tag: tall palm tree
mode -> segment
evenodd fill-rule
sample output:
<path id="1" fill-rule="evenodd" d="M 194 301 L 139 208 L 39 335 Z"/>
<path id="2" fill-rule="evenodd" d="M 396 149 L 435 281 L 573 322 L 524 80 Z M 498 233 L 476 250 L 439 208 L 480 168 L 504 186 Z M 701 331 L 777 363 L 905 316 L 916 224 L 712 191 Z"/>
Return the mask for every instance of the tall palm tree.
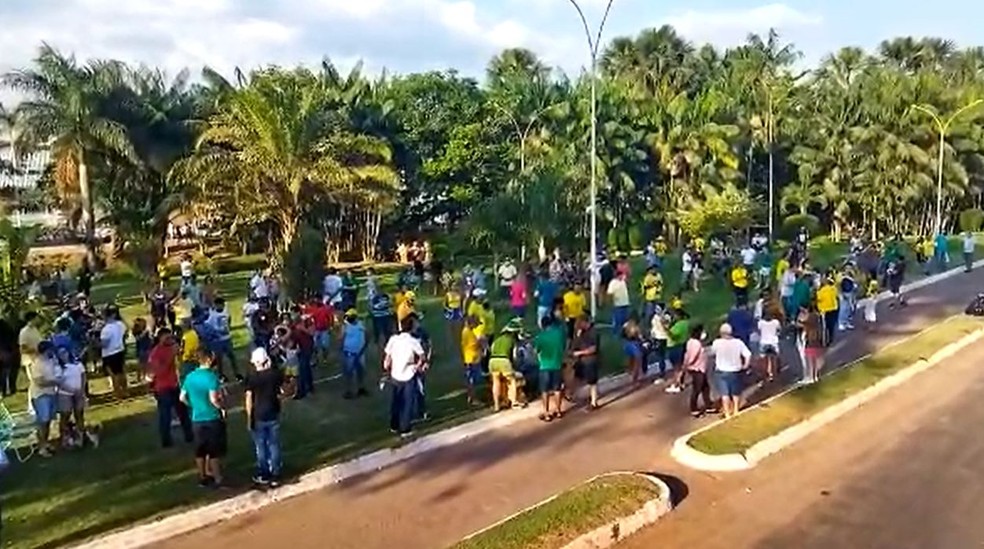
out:
<path id="1" fill-rule="evenodd" d="M 94 155 L 104 152 L 111 152 L 136 161 L 136 157 L 124 126 L 104 115 L 104 100 L 111 86 L 98 65 L 80 65 L 72 55 L 67 57 L 47 44 L 43 44 L 32 68 L 10 72 L 0 77 L 0 84 L 27 94 L 29 98 L 18 106 L 18 114 L 23 125 L 23 142 L 31 149 L 48 147 L 55 165 L 54 173 L 58 183 L 63 189 L 77 189 L 80 197 L 88 260 L 92 266 L 97 262 L 95 231 L 96 222 L 89 170 Z"/>

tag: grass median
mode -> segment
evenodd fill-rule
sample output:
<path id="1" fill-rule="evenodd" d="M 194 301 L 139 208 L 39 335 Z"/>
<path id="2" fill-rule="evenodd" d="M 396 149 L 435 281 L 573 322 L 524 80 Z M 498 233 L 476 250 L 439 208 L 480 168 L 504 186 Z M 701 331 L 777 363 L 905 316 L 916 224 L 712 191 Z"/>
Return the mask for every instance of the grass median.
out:
<path id="1" fill-rule="evenodd" d="M 946 345 L 953 343 L 984 326 L 984 320 L 959 314 L 898 344 L 887 347 L 852 365 L 838 370 L 822 379 L 821 383 L 800 387 L 767 403 L 755 407 L 733 419 L 695 435 L 689 442 L 690 446 L 701 452 L 714 455 L 742 453 L 755 444 L 818 413 L 828 407 L 875 384 L 882 379 L 934 354 Z"/>
<path id="2" fill-rule="evenodd" d="M 629 474 L 620 474 L 601 477 L 563 493 L 543 504 L 519 514 L 506 521 L 454 545 L 451 549 L 553 549 L 562 547 L 582 535 L 621 517 L 634 513 L 647 502 L 659 496 L 656 486 L 644 476 Z"/>

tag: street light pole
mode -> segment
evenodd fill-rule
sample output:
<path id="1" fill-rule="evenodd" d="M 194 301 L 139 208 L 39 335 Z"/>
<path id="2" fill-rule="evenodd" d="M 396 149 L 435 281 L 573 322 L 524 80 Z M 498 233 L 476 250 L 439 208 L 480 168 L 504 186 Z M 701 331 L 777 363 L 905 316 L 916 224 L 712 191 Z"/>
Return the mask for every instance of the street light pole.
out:
<path id="1" fill-rule="evenodd" d="M 939 135 L 939 144 L 937 174 L 937 188 L 936 207 L 935 234 L 942 234 L 942 197 L 945 139 L 950 126 L 963 113 L 983 103 L 984 99 L 979 99 L 970 103 L 959 109 L 946 120 L 941 119 L 932 107 L 927 105 L 913 105 L 912 108 L 920 111 L 930 116 L 936 125 Z"/>
<path id="2" fill-rule="evenodd" d="M 591 107 L 591 146 L 590 211 L 590 242 L 589 246 L 590 284 L 591 288 L 590 305 L 592 318 L 596 318 L 598 305 L 597 300 L 599 279 L 595 272 L 598 254 L 597 245 L 597 204 L 596 200 L 597 172 L 597 92 L 596 88 L 597 74 L 597 60 L 602 33 L 614 0 L 608 0 L 602 19 L 593 37 L 585 15 L 576 0 L 569 0 L 578 13 L 583 26 L 590 53 Z"/>

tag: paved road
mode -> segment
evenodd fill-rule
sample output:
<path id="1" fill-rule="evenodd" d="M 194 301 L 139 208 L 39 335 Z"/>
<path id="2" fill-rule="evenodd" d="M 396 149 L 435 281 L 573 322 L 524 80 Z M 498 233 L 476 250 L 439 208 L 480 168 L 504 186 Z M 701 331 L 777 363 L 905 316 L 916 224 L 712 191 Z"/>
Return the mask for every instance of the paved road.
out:
<path id="1" fill-rule="evenodd" d="M 979 435 L 984 418 L 984 344 L 977 344 L 945 364 L 940 365 L 762 463 L 755 471 L 714 478 L 704 475 L 689 475 L 690 494 L 671 515 L 658 524 L 625 541 L 624 549 L 649 549 L 655 547 L 677 547 L 693 549 L 827 549 L 833 547 L 875 549 L 963 549 L 984 546 L 984 456 L 984 438 Z"/>
<path id="2" fill-rule="evenodd" d="M 398 546 L 404 549 L 430 549 L 447 546 L 464 536 L 596 474 L 616 470 L 676 471 L 676 466 L 667 453 L 673 440 L 701 425 L 688 417 L 685 397 L 667 395 L 652 387 L 627 395 L 609 395 L 609 403 L 596 415 L 573 412 L 560 422 L 548 426 L 531 419 L 507 431 L 489 433 L 456 446 L 432 452 L 377 473 L 355 478 L 332 488 L 308 494 L 251 514 L 164 542 L 161 548 L 204 547 L 223 549 L 270 548 L 286 543 L 292 548 L 372 549 Z M 984 270 L 920 290 L 911 295 L 910 306 L 902 311 L 879 311 L 885 328 L 875 335 L 853 334 L 840 342 L 831 353 L 831 361 L 844 362 L 864 355 L 888 343 L 910 335 L 961 310 L 984 283 Z"/>

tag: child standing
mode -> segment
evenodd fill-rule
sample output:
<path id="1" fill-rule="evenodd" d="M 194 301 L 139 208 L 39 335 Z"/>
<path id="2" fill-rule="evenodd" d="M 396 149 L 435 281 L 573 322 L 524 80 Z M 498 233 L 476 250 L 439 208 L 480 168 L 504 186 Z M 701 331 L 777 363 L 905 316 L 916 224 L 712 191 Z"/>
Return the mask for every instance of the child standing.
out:
<path id="1" fill-rule="evenodd" d="M 865 298 L 862 305 L 864 313 L 865 326 L 868 331 L 874 331 L 877 320 L 877 296 L 879 292 L 879 286 L 877 280 L 871 280 L 868 284 Z"/>
<path id="2" fill-rule="evenodd" d="M 134 320 L 132 331 L 135 343 L 135 350 L 138 363 L 142 372 L 146 372 L 151 349 L 153 345 L 153 341 L 145 319 L 140 316 Z"/>
<path id="3" fill-rule="evenodd" d="M 479 323 L 478 319 L 474 316 L 470 316 L 465 319 L 465 324 L 461 331 L 461 349 L 466 385 L 467 402 L 470 406 L 476 403 L 475 396 L 475 388 L 479 383 L 482 377 L 481 366 L 481 359 L 482 351 L 476 329 Z"/>

